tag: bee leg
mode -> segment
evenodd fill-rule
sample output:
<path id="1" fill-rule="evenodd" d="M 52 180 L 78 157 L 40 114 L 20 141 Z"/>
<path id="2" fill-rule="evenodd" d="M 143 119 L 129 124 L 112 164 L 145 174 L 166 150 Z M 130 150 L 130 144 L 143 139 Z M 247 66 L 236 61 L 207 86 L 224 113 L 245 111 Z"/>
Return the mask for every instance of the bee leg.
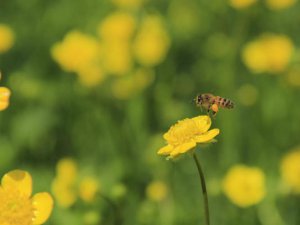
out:
<path id="1" fill-rule="evenodd" d="M 217 112 L 216 111 L 212 111 L 212 115 L 215 119 Z"/>

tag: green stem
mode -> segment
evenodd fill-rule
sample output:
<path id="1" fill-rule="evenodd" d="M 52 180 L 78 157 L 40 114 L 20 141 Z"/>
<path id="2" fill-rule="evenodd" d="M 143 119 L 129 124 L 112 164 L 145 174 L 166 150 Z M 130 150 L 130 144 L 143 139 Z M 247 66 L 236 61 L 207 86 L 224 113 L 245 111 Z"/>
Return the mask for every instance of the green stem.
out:
<path id="1" fill-rule="evenodd" d="M 204 214 L 206 225 L 210 225 L 209 213 L 208 198 L 206 187 L 206 185 L 204 175 L 200 165 L 200 163 L 195 152 L 194 151 L 193 156 L 194 160 L 196 164 L 200 178 L 202 190 L 203 197 L 204 203 Z"/>

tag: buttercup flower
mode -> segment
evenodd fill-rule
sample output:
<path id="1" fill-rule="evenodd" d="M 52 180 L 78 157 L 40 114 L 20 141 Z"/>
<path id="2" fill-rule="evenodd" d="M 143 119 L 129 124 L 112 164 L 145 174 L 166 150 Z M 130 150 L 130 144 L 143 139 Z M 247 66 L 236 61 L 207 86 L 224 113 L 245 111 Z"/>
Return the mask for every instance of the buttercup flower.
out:
<path id="1" fill-rule="evenodd" d="M 197 143 L 208 143 L 212 141 L 214 137 L 219 134 L 219 129 L 215 129 L 209 130 L 211 124 L 211 120 L 209 116 L 199 116 L 189 119 L 185 119 L 172 126 L 168 131 L 168 132 L 164 134 L 164 138 L 167 142 L 167 146 L 161 148 L 158 152 L 159 155 L 168 155 L 170 159 L 179 155 L 187 152 L 195 147 Z"/>
<path id="2" fill-rule="evenodd" d="M 242 57 L 245 64 L 249 69 L 256 73 L 268 72 L 273 73 L 279 73 L 284 71 L 290 61 L 294 48 L 292 41 L 286 36 L 282 35 L 269 34 L 265 34 L 256 40 L 249 43 L 245 46 L 242 53 Z"/>
<path id="3" fill-rule="evenodd" d="M 242 9 L 247 7 L 255 3 L 258 0 L 230 0 L 229 3 L 232 7 L 238 9 Z"/>
<path id="4" fill-rule="evenodd" d="M 9 103 L 9 98 L 11 94 L 10 90 L 8 88 L 4 87 L 0 87 L 0 111 L 4 110 L 8 107 Z"/>
<path id="5" fill-rule="evenodd" d="M 264 198 L 265 194 L 265 176 L 262 170 L 256 167 L 250 167 L 243 165 L 236 165 L 229 170 L 223 181 L 223 190 L 226 196 L 235 204 L 241 207 L 246 207 L 257 204 Z"/>
<path id="6" fill-rule="evenodd" d="M 285 155 L 282 160 L 280 170 L 281 168 L 281 174 L 283 179 L 286 183 L 289 187 L 290 186 L 293 192 L 300 194 L 300 147 L 299 147 Z"/>
<path id="7" fill-rule="evenodd" d="M 93 201 L 96 194 L 99 189 L 99 185 L 98 181 L 94 178 L 89 176 L 85 176 L 81 180 L 78 173 L 78 166 L 75 160 L 71 158 L 63 158 L 57 163 L 56 172 L 56 176 L 52 183 L 52 191 L 55 198 L 59 206 L 64 207 L 62 208 L 67 208 L 73 205 L 77 201 L 79 196 L 85 202 L 89 203 Z"/>
<path id="8" fill-rule="evenodd" d="M 133 35 L 136 28 L 136 23 L 135 19 L 131 14 L 123 12 L 114 12 L 114 13 L 105 18 L 103 22 L 99 25 L 98 32 L 99 36 L 105 41 L 128 41 Z"/>
<path id="9" fill-rule="evenodd" d="M 89 35 L 84 34 L 78 31 L 70 31 L 65 37 L 63 41 L 54 45 L 51 50 L 52 56 L 53 58 L 64 70 L 72 72 L 77 72 L 90 65 L 97 63 L 98 58 L 100 53 L 100 45 L 97 40 L 93 37 Z"/>
<path id="10" fill-rule="evenodd" d="M 95 178 L 91 177 L 86 177 L 80 182 L 79 189 L 79 195 L 83 201 L 84 200 L 86 202 L 92 202 L 94 199 L 96 195 L 96 194 L 99 190 L 99 184 L 97 180 Z"/>
<path id="11" fill-rule="evenodd" d="M 14 42 L 14 34 L 10 27 L 4 24 L 0 24 L 0 54 L 6 52 L 13 46 Z"/>
<path id="12" fill-rule="evenodd" d="M 133 51 L 138 62 L 145 66 L 154 66 L 158 64 L 163 61 L 168 51 L 170 44 L 170 39 L 166 29 L 163 24 L 163 20 L 158 16 L 147 16 L 144 20 L 138 33 L 134 41 L 133 46 Z"/>
<path id="13" fill-rule="evenodd" d="M 269 8 L 273 10 L 277 10 L 284 9 L 290 7 L 295 4 L 297 0 L 266 0 L 266 3 Z"/>
<path id="14" fill-rule="evenodd" d="M 38 225 L 42 224 L 47 220 L 51 213 L 53 206 L 53 202 L 52 198 L 49 193 L 46 192 L 38 193 L 31 197 L 32 191 L 32 180 L 31 176 L 28 172 L 20 170 L 13 170 L 4 175 L 1 181 L 0 192 L 0 225 Z"/>
<path id="15" fill-rule="evenodd" d="M 157 202 L 161 201 L 166 198 L 168 191 L 168 189 L 165 183 L 161 181 L 152 181 L 147 187 L 146 192 L 147 196 L 150 200 L 157 201 Z"/>

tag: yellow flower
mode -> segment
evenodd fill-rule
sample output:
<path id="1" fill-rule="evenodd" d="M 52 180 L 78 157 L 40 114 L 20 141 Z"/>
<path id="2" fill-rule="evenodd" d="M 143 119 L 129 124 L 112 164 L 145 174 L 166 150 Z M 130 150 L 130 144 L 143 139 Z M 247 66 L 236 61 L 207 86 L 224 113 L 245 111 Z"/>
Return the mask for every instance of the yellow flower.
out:
<path id="1" fill-rule="evenodd" d="M 270 8 L 272 10 L 277 10 L 284 9 L 290 7 L 296 3 L 296 0 L 266 0 L 266 3 L 269 9 Z"/>
<path id="2" fill-rule="evenodd" d="M 208 143 L 212 141 L 214 137 L 219 134 L 219 129 L 215 129 L 209 130 L 211 124 L 211 120 L 209 116 L 200 116 L 189 119 L 185 119 L 172 126 L 168 131 L 168 132 L 164 134 L 164 138 L 167 142 L 167 146 L 161 148 L 158 152 L 158 154 L 163 155 L 169 155 L 170 158 L 173 158 L 179 155 L 187 152 L 195 147 L 197 143 Z"/>
<path id="3" fill-rule="evenodd" d="M 112 85 L 112 91 L 114 96 L 119 99 L 127 99 L 131 97 L 135 94 L 144 89 L 153 81 L 154 74 L 152 70 L 147 69 L 143 68 L 139 68 L 132 74 L 129 75 L 131 76 L 122 77 L 114 81 Z"/>
<path id="4" fill-rule="evenodd" d="M 76 202 L 77 198 L 76 184 L 78 173 L 77 163 L 71 158 L 64 158 L 58 161 L 56 168 L 56 178 L 53 180 L 52 185 L 52 192 L 58 205 L 62 207 L 67 208 L 74 204 Z"/>
<path id="5" fill-rule="evenodd" d="M 77 72 L 90 65 L 97 63 L 99 59 L 100 49 L 100 45 L 98 41 L 93 37 L 82 33 L 78 31 L 72 31 L 67 34 L 62 42 L 54 44 L 51 50 L 52 57 L 64 70 L 72 72 Z"/>
<path id="6" fill-rule="evenodd" d="M 282 35 L 269 34 L 265 34 L 256 40 L 249 43 L 245 46 L 242 53 L 242 57 L 245 64 L 249 69 L 256 73 L 267 72 L 274 73 L 278 73 L 283 72 L 286 68 L 291 58 L 294 48 L 293 44 L 290 39 L 286 36 Z"/>
<path id="7" fill-rule="evenodd" d="M 75 181 L 73 182 L 67 180 L 67 181 L 61 178 L 55 178 L 52 182 L 51 189 L 55 199 L 57 203 L 60 207 L 67 208 L 71 206 L 76 202 L 77 198 L 77 194 L 75 185 Z"/>
<path id="8" fill-rule="evenodd" d="M 168 189 L 165 183 L 161 181 L 153 181 L 148 185 L 146 190 L 146 194 L 149 199 L 157 202 L 161 201 L 166 198 L 168 191 Z"/>
<path id="9" fill-rule="evenodd" d="M 78 174 L 78 170 L 76 161 L 71 158 L 63 158 L 57 163 L 56 172 L 56 176 L 52 183 L 52 191 L 58 205 L 64 208 L 67 208 L 73 205 L 77 201 L 79 197 L 84 201 L 89 203 L 93 201 L 96 193 L 99 189 L 99 185 L 98 181 L 94 178 L 87 176 L 88 177 L 83 177 L 81 181 Z"/>
<path id="10" fill-rule="evenodd" d="M 80 182 L 79 189 L 79 195 L 83 201 L 84 200 L 86 202 L 92 202 L 95 198 L 95 196 L 99 189 L 99 184 L 97 180 L 95 178 L 91 177 L 86 177 Z"/>
<path id="11" fill-rule="evenodd" d="M 0 54 L 6 52 L 13 46 L 14 42 L 14 34 L 10 27 L 4 24 L 0 24 Z"/>
<path id="12" fill-rule="evenodd" d="M 154 66 L 162 62 L 166 56 L 170 45 L 170 39 L 168 34 L 163 24 L 163 20 L 158 16 L 147 16 L 142 23 L 141 28 L 138 33 L 134 41 L 133 46 L 133 51 L 136 58 L 138 62 L 145 66 L 150 66 L 148 67 Z"/>
<path id="13" fill-rule="evenodd" d="M 131 69 L 133 65 L 129 42 L 108 42 L 104 44 L 103 62 L 103 66 L 105 71 L 110 74 L 117 75 L 123 75 L 129 72 L 130 72 Z"/>
<path id="14" fill-rule="evenodd" d="M 0 225 L 39 225 L 44 223 L 49 217 L 52 211 L 53 206 L 53 202 L 52 198 L 49 193 L 45 192 L 38 193 L 31 197 L 32 191 L 32 180 L 31 176 L 28 172 L 20 170 L 13 170 L 4 175 L 1 181 L 0 192 Z"/>
<path id="15" fill-rule="evenodd" d="M 98 65 L 94 64 L 95 65 L 89 65 L 83 68 L 78 71 L 79 80 L 81 83 L 83 85 L 87 87 L 93 87 L 99 84 L 104 80 L 105 76 L 105 74 L 102 68 Z"/>
<path id="16" fill-rule="evenodd" d="M 286 155 L 284 157 L 282 160 L 281 165 L 281 174 L 283 178 L 283 179 L 291 188 L 293 192 L 300 194 L 300 147 L 299 147 L 294 150 L 290 152 Z"/>
<path id="17" fill-rule="evenodd" d="M 136 28 L 136 23 L 135 19 L 131 14 L 123 12 L 115 12 L 106 18 L 105 18 L 103 22 L 99 25 L 98 29 L 98 33 L 101 38 L 105 41 L 128 41 L 133 35 Z"/>
<path id="18" fill-rule="evenodd" d="M 0 87 L 0 111 L 4 110 L 8 107 L 9 103 L 9 98 L 11 94 L 10 90 L 8 88 L 4 87 Z"/>
<path id="19" fill-rule="evenodd" d="M 229 4 L 234 8 L 238 9 L 242 9 L 248 7 L 256 2 L 258 0 L 229 0 Z"/>
<path id="20" fill-rule="evenodd" d="M 223 181 L 223 190 L 226 196 L 235 204 L 241 207 L 246 207 L 257 204 L 264 198 L 265 194 L 265 176 L 263 172 L 260 168 L 254 167 L 250 167 L 243 165 L 236 165 L 229 170 Z"/>

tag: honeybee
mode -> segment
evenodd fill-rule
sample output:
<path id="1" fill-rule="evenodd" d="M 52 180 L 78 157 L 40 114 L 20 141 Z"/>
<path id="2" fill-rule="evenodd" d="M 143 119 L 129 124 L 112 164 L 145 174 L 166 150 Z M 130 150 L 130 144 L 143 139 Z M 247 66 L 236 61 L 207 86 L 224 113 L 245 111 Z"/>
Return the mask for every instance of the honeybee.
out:
<path id="1" fill-rule="evenodd" d="M 203 93 L 205 94 L 201 94 L 197 95 L 195 99 L 194 99 L 196 106 L 200 107 L 207 110 L 208 114 L 211 111 L 214 117 L 216 114 L 219 110 L 219 108 L 224 108 L 231 109 L 234 107 L 234 103 L 230 100 L 219 96 L 214 96 L 213 94 L 207 93 Z"/>

